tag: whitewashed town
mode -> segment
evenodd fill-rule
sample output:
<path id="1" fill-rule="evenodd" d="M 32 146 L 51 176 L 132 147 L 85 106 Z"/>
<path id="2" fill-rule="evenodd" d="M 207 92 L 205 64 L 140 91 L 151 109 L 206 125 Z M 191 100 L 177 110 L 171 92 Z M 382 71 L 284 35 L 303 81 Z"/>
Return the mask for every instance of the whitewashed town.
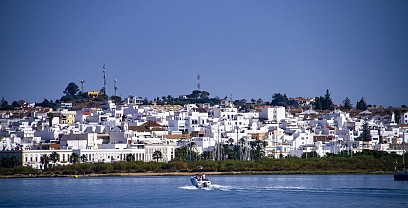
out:
<path id="1" fill-rule="evenodd" d="M 220 99 L 220 104 L 200 103 L 177 105 L 166 103 L 160 105 L 155 102 L 146 104 L 141 97 L 130 95 L 118 104 L 110 99 L 105 100 L 100 106 L 76 108 L 69 102 L 61 102 L 56 109 L 40 107 L 20 101 L 20 111 L 0 111 L 0 158 L 17 157 L 19 165 L 41 169 L 43 155 L 59 154 L 53 165 L 65 165 L 74 163 L 72 155 L 81 158 L 81 162 L 103 162 L 107 163 L 129 160 L 129 156 L 137 161 L 151 161 L 168 162 L 174 159 L 178 148 L 188 147 L 203 159 L 216 160 L 228 160 L 228 155 L 222 154 L 224 148 L 236 146 L 241 147 L 239 156 L 241 160 L 253 160 L 251 153 L 242 151 L 243 147 L 254 148 L 254 143 L 261 144 L 261 157 L 280 158 L 291 156 L 298 157 L 307 156 L 313 152 L 315 157 L 323 157 L 329 154 L 353 154 L 365 150 L 379 150 L 391 153 L 403 154 L 403 137 L 407 138 L 408 120 L 408 112 L 403 112 L 399 115 L 376 106 L 359 111 L 342 110 L 335 106 L 333 110 L 314 110 L 312 104 L 316 98 L 289 98 L 297 107 L 267 105 L 259 100 L 250 102 L 248 110 L 236 105 L 230 98 Z M 98 96 L 100 92 L 86 92 L 89 97 Z M 179 99 L 192 99 L 181 94 Z"/>

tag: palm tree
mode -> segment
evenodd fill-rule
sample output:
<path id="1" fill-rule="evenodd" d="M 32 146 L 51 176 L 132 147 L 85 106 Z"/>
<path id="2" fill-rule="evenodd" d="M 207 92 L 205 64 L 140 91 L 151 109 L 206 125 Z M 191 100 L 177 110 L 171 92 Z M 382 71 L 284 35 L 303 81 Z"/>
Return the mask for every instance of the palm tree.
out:
<path id="1" fill-rule="evenodd" d="M 126 155 L 126 161 L 128 162 L 135 161 L 135 155 L 130 153 Z"/>
<path id="2" fill-rule="evenodd" d="M 206 160 L 214 158 L 212 156 L 212 152 L 210 151 L 204 151 L 201 156 L 202 158 L 202 159 Z"/>
<path id="3" fill-rule="evenodd" d="M 72 153 L 70 158 L 72 163 L 74 164 L 78 162 L 79 162 L 80 157 L 78 153 Z"/>
<path id="4" fill-rule="evenodd" d="M 246 144 L 246 140 L 243 136 L 240 140 L 240 144 L 239 155 L 239 159 L 242 160 L 246 160 L 246 156 L 245 158 L 244 155 L 246 148 L 245 149 Z"/>
<path id="5" fill-rule="evenodd" d="M 80 159 L 82 162 L 83 163 L 87 162 L 88 159 L 86 155 L 84 154 L 80 156 Z"/>
<path id="6" fill-rule="evenodd" d="M 55 166 L 55 163 L 60 160 L 60 156 L 59 153 L 58 153 L 54 151 L 54 152 L 51 153 L 49 157 L 51 158 L 49 159 L 53 162 L 53 166 Z"/>
<path id="7" fill-rule="evenodd" d="M 176 148 L 175 151 L 175 157 L 183 160 L 186 159 L 187 151 L 187 150 L 186 146 L 181 146 L 183 147 Z"/>
<path id="8" fill-rule="evenodd" d="M 262 157 L 264 157 L 265 153 L 264 149 L 266 146 L 267 142 L 263 142 L 259 140 L 255 140 L 257 141 L 252 141 L 250 142 L 251 150 L 251 159 L 254 161 L 260 159 Z"/>
<path id="9" fill-rule="evenodd" d="M 234 142 L 234 139 L 233 138 L 229 138 L 228 141 L 230 146 L 232 146 Z"/>
<path id="10" fill-rule="evenodd" d="M 156 150 L 153 154 L 153 159 L 157 161 L 155 162 L 158 162 L 158 160 L 164 158 L 162 156 L 162 152 L 158 150 Z"/>
<path id="11" fill-rule="evenodd" d="M 45 171 L 48 167 L 48 165 L 50 161 L 50 159 L 49 155 L 45 154 L 40 158 L 40 161 Z"/>

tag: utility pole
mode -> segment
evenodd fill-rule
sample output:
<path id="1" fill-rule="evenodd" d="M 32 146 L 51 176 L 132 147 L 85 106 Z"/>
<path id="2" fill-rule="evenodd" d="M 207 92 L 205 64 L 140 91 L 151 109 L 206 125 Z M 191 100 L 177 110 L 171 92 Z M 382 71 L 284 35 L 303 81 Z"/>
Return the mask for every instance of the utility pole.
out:
<path id="1" fill-rule="evenodd" d="M 236 126 L 237 133 L 237 137 L 236 141 L 235 146 L 238 147 L 238 139 L 239 135 L 238 134 L 239 128 L 240 127 Z M 238 151 L 239 156 L 238 154 L 238 158 L 240 158 L 240 154 Z M 238 149 L 237 147 L 236 150 Z"/>
<path id="2" fill-rule="evenodd" d="M 218 129 L 217 127 L 218 133 L 217 138 L 218 142 L 216 143 L 218 144 L 217 147 L 218 145 L 217 150 L 217 159 L 220 160 L 220 129 L 219 124 L 217 125 Z"/>

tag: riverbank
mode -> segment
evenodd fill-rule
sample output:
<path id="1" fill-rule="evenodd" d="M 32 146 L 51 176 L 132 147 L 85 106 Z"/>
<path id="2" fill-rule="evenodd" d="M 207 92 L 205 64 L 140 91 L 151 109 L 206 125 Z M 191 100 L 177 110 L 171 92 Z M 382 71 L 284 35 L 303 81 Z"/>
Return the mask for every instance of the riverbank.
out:
<path id="1" fill-rule="evenodd" d="M 115 177 L 138 176 L 193 176 L 197 172 L 142 172 L 138 173 L 109 173 L 101 174 L 103 173 L 94 174 L 96 173 L 88 174 L 69 175 L 53 174 L 30 174 L 26 175 L 22 174 L 6 175 L 1 175 L 0 178 L 35 178 L 58 177 L 71 177 L 75 178 L 92 177 Z M 291 175 L 295 174 L 316 175 L 323 175 L 346 174 L 394 174 L 390 171 L 371 171 L 351 170 L 346 171 L 250 171 L 228 172 L 205 172 L 206 176 L 217 175 Z"/>

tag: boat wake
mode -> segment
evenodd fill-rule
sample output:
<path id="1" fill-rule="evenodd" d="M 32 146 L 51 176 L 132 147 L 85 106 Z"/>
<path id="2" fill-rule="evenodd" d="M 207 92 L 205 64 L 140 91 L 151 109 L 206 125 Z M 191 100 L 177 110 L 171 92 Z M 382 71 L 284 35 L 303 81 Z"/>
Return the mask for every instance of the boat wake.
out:
<path id="1" fill-rule="evenodd" d="M 189 190 L 195 190 L 199 189 L 194 186 L 190 185 L 188 186 L 183 186 L 178 188 Z"/>
<path id="2" fill-rule="evenodd" d="M 371 195 L 385 195 L 393 193 L 396 190 L 388 189 L 369 189 L 369 192 L 365 192 L 364 190 L 352 188 L 334 188 L 314 187 L 292 186 L 266 186 L 262 187 L 256 186 L 245 187 L 225 186 L 214 184 L 212 184 L 211 187 L 197 188 L 193 185 L 180 187 L 180 188 L 188 190 L 201 190 L 210 191 L 241 192 L 281 192 L 279 193 L 286 192 L 313 192 L 317 194 L 322 193 L 326 194 L 328 193 L 359 194 L 363 194 L 365 193 Z M 408 196 L 408 192 L 407 194 L 403 194 L 404 196 Z"/>

